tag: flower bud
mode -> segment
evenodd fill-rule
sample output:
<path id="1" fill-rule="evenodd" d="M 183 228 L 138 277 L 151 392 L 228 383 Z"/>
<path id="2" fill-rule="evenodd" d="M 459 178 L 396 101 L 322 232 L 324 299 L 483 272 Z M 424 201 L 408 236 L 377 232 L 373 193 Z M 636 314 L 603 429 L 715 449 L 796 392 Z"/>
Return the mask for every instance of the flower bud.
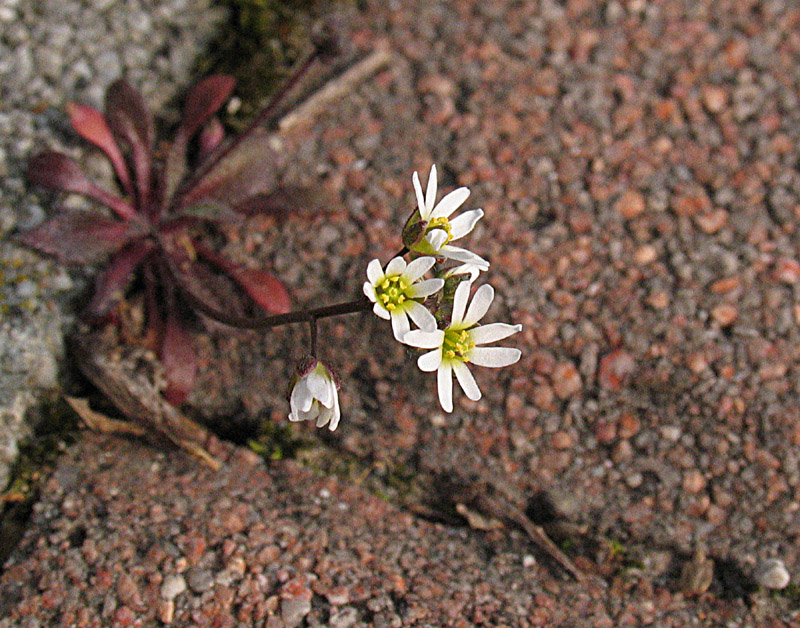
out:
<path id="1" fill-rule="evenodd" d="M 415 210 L 409 217 L 402 231 L 402 241 L 404 246 L 409 250 L 414 250 L 417 245 L 423 240 L 428 225 L 427 221 L 422 220 L 418 211 Z"/>
<path id="2" fill-rule="evenodd" d="M 338 384 L 334 376 L 324 363 L 311 356 L 306 356 L 298 362 L 293 385 L 289 396 L 291 413 L 288 418 L 292 422 L 309 420 L 316 421 L 316 427 L 323 427 L 327 425 L 332 432 L 338 425 L 341 416 L 338 398 Z"/>

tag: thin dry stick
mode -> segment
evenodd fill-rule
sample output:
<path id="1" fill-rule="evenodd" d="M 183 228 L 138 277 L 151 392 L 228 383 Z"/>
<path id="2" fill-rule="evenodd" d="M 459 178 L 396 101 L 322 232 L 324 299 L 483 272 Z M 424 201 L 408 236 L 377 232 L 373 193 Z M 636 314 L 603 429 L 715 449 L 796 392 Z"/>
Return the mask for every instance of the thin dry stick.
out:
<path id="1" fill-rule="evenodd" d="M 519 508 L 505 500 L 501 501 L 486 494 L 477 494 L 476 499 L 476 504 L 481 510 L 494 517 L 508 520 L 520 527 L 538 547 L 572 576 L 577 581 L 581 583 L 584 579 L 584 575 L 575 565 L 554 543 L 540 526 L 532 522 Z"/>
<path id="2" fill-rule="evenodd" d="M 102 413 L 97 412 L 91 409 L 87 399 L 65 396 L 64 398 L 89 429 L 102 433 L 113 434 L 128 434 L 136 436 L 144 436 L 146 433 L 142 427 L 129 422 L 111 418 Z"/>
<path id="3" fill-rule="evenodd" d="M 323 87 L 310 96 L 282 118 L 278 124 L 279 132 L 286 133 L 303 122 L 313 119 L 333 101 L 343 97 L 348 93 L 353 91 L 358 85 L 381 68 L 389 64 L 392 58 L 387 46 L 381 46 L 364 59 L 358 62 L 341 75 L 326 82 Z"/>

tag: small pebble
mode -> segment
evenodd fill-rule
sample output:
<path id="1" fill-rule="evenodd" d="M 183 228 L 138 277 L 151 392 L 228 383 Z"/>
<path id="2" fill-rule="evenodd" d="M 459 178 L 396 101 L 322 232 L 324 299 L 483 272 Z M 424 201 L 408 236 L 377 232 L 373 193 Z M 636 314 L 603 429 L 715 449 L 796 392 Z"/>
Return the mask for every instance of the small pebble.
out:
<path id="1" fill-rule="evenodd" d="M 294 598 L 292 599 L 283 599 L 281 602 L 281 618 L 288 628 L 292 628 L 300 624 L 305 616 L 311 611 L 311 601 L 301 598 Z"/>
<path id="2" fill-rule="evenodd" d="M 725 327 L 732 325 L 738 318 L 738 311 L 735 306 L 728 304 L 720 304 L 713 308 L 711 312 L 712 317 L 722 326 Z"/>
<path id="3" fill-rule="evenodd" d="M 358 611 L 353 607 L 344 607 L 331 615 L 328 623 L 331 628 L 349 628 L 355 624 L 358 620 Z"/>
<path id="4" fill-rule="evenodd" d="M 754 576 L 757 583 L 761 586 L 769 589 L 778 590 L 783 589 L 790 583 L 790 575 L 781 559 L 772 558 L 761 561 L 755 569 Z"/>
<path id="5" fill-rule="evenodd" d="M 187 587 L 184 577 L 180 575 L 170 575 L 165 578 L 161 588 L 161 597 L 167 600 L 171 600 L 185 591 Z"/>
<path id="6" fill-rule="evenodd" d="M 643 213 L 646 206 L 644 197 L 638 191 L 632 190 L 628 190 L 619 198 L 614 207 L 614 209 L 627 219 L 631 219 Z"/>
<path id="7" fill-rule="evenodd" d="M 188 586 L 196 593 L 201 593 L 208 590 L 214 586 L 214 579 L 212 573 L 206 569 L 200 569 L 195 567 L 188 570 L 186 574 Z"/>

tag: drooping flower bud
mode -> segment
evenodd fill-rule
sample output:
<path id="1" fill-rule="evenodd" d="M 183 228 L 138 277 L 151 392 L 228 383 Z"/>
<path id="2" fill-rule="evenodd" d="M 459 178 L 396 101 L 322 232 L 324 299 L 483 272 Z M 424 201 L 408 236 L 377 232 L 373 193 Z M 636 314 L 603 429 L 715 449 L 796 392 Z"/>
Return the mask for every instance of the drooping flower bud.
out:
<path id="1" fill-rule="evenodd" d="M 316 427 L 323 427 L 327 425 L 332 432 L 338 425 L 341 415 L 338 397 L 338 384 L 332 373 L 324 363 L 310 356 L 306 356 L 298 362 L 296 369 L 297 373 L 289 396 L 291 412 L 288 418 L 292 422 L 309 420 L 316 421 Z"/>

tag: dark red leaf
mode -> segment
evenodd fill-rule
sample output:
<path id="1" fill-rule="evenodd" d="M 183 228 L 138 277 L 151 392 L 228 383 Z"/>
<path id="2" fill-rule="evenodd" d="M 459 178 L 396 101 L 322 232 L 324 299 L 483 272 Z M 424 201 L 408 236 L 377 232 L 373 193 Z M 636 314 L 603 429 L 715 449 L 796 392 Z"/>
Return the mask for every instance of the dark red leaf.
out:
<path id="1" fill-rule="evenodd" d="M 70 102 L 65 105 L 73 127 L 81 136 L 101 149 L 109 158 L 119 179 L 128 193 L 132 193 L 130 174 L 121 151 L 102 113 L 89 106 Z"/>
<path id="2" fill-rule="evenodd" d="M 188 139 L 186 135 L 179 130 L 168 151 L 161 182 L 162 187 L 161 196 L 161 212 L 170 205 L 171 201 L 187 170 L 186 155 Z"/>
<path id="3" fill-rule="evenodd" d="M 91 319 L 100 319 L 121 299 L 132 275 L 137 268 L 155 248 L 155 244 L 149 240 L 140 239 L 131 243 L 116 253 L 107 267 L 97 278 L 93 297 L 87 307 L 86 314 Z"/>
<path id="4" fill-rule="evenodd" d="M 229 76 L 221 75 L 213 75 L 203 80 L 194 86 L 187 97 L 184 107 L 182 119 L 174 140 L 170 147 L 165 164 L 162 183 L 162 209 L 168 207 L 172 200 L 173 196 L 186 172 L 186 153 L 189 140 L 218 110 L 229 97 L 235 85 L 235 79 Z"/>
<path id="5" fill-rule="evenodd" d="M 222 310 L 225 299 L 218 298 L 214 275 L 208 267 L 196 261 L 194 251 L 190 250 L 192 245 L 188 238 L 183 239 L 179 236 L 172 239 L 164 239 L 162 243 L 166 254 L 164 259 L 169 273 L 190 302 L 202 305 L 214 310 Z"/>
<path id="6" fill-rule="evenodd" d="M 270 145 L 270 137 L 262 133 L 248 138 L 211 168 L 181 199 L 181 205 L 186 206 L 202 199 L 214 199 L 235 207 L 239 203 L 258 194 L 267 192 L 274 187 L 276 180 L 276 169 L 281 158 Z"/>
<path id="7" fill-rule="evenodd" d="M 173 304 L 168 310 L 162 343 L 160 349 L 160 357 L 167 382 L 167 387 L 164 393 L 167 400 L 174 405 L 179 405 L 183 403 L 195 384 L 197 371 L 197 355 L 193 338 L 181 319 L 180 313 Z"/>
<path id="8" fill-rule="evenodd" d="M 246 291 L 249 296 L 262 308 L 272 314 L 279 314 L 288 312 L 291 307 L 290 297 L 284 285 L 273 275 L 267 271 L 242 267 L 232 262 L 215 251 L 197 242 L 196 247 L 197 253 L 225 272 Z"/>
<path id="9" fill-rule="evenodd" d="M 242 216 L 227 205 L 213 200 L 202 200 L 197 203 L 182 209 L 174 215 L 176 219 L 185 218 L 193 219 L 194 222 L 198 221 L 206 221 L 216 223 L 229 223 L 242 221 Z"/>
<path id="10" fill-rule="evenodd" d="M 232 76 L 222 75 L 212 75 L 197 83 L 190 91 L 185 102 L 181 124 L 187 137 L 191 138 L 219 109 L 228 99 L 235 86 L 235 80 Z"/>
<path id="11" fill-rule="evenodd" d="M 111 84 L 106 94 L 105 105 L 105 117 L 113 133 L 126 142 L 131 149 L 136 177 L 138 197 L 140 207 L 149 207 L 150 197 L 152 151 L 154 140 L 154 127 L 152 115 L 148 111 L 140 94 L 122 79 Z"/>
<path id="12" fill-rule="evenodd" d="M 74 160 L 67 156 L 57 152 L 47 151 L 34 156 L 28 163 L 27 176 L 30 183 L 62 191 L 80 194 L 96 200 L 115 211 L 119 216 L 125 219 L 131 218 L 135 213 L 134 209 L 122 199 L 100 188 L 88 179 L 79 166 Z"/>
<path id="13" fill-rule="evenodd" d="M 331 214 L 337 206 L 335 200 L 321 190 L 298 186 L 280 186 L 268 192 L 255 195 L 243 200 L 234 207 L 235 211 L 247 216 L 264 215 L 271 215 L 281 218 L 290 215 L 297 217 L 307 217 Z"/>
<path id="14" fill-rule="evenodd" d="M 203 128 L 200 135 L 199 149 L 200 157 L 203 158 L 217 148 L 224 140 L 225 134 L 222 124 L 217 117 L 213 117 Z"/>
<path id="15" fill-rule="evenodd" d="M 288 292 L 283 284 L 272 274 L 263 270 L 235 267 L 230 272 L 231 277 L 245 289 L 251 298 L 270 314 L 281 314 L 289 312 L 291 308 L 291 302 Z"/>
<path id="16" fill-rule="evenodd" d="M 94 262 L 116 251 L 134 237 L 143 235 L 143 230 L 137 228 L 136 223 L 111 219 L 91 212 L 71 211 L 60 213 L 37 227 L 20 235 L 19 239 L 26 245 L 53 256 L 63 263 L 75 263 L 82 264 Z"/>

